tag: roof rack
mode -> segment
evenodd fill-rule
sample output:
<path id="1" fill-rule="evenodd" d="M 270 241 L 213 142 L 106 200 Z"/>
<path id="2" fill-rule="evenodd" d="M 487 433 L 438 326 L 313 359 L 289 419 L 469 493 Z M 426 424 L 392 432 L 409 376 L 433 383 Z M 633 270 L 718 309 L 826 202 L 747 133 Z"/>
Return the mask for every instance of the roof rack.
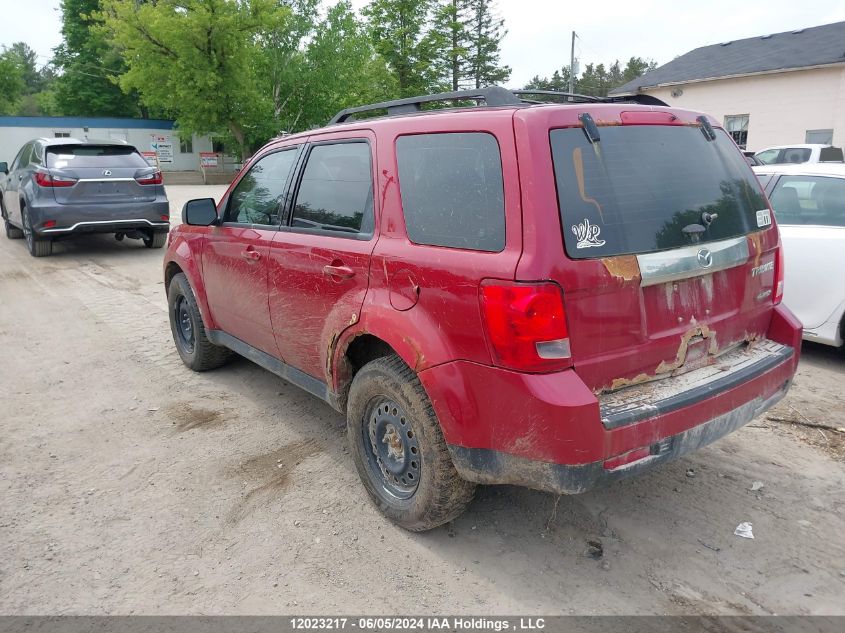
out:
<path id="1" fill-rule="evenodd" d="M 553 90 L 541 89 L 523 89 L 510 91 L 519 98 L 523 95 L 535 95 L 559 97 L 567 100 L 567 102 L 602 102 L 604 98 L 575 93 L 571 93 Z M 535 104 L 546 103 L 542 101 L 538 101 L 522 99 L 523 103 L 531 103 Z"/>
<path id="2" fill-rule="evenodd" d="M 567 102 L 609 103 L 632 102 L 647 105 L 667 106 L 666 103 L 652 96 L 640 94 L 623 96 L 600 97 L 548 90 L 510 90 L 497 86 L 491 86 L 485 88 L 441 93 L 405 98 L 344 109 L 338 113 L 329 121 L 329 125 L 343 123 L 356 114 L 381 110 L 387 110 L 387 116 L 396 116 L 414 113 L 421 111 L 421 105 L 427 103 L 463 101 L 484 102 L 486 106 L 515 106 L 538 105 L 546 102 L 521 98 L 524 95 L 552 96 L 567 99 Z"/>
<path id="3" fill-rule="evenodd" d="M 329 124 L 341 123 L 347 120 L 351 115 L 378 110 L 387 110 L 388 116 L 393 116 L 412 113 L 420 111 L 420 106 L 425 103 L 468 100 L 483 101 L 489 106 L 519 105 L 523 103 L 511 91 L 497 86 L 492 86 L 486 88 L 440 93 L 401 99 L 345 109 L 338 113 L 330 120 Z"/>

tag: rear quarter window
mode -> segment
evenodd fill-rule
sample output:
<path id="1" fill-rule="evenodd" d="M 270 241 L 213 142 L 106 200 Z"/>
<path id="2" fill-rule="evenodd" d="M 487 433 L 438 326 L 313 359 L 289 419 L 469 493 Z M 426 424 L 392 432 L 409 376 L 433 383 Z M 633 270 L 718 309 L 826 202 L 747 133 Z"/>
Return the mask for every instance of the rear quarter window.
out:
<path id="1" fill-rule="evenodd" d="M 48 147 L 46 156 L 47 160 L 46 166 L 56 168 L 126 167 L 142 168 L 151 166 L 133 146 L 113 145 L 63 145 L 59 146 Z"/>
<path id="2" fill-rule="evenodd" d="M 495 137 L 487 133 L 439 133 L 404 136 L 397 139 L 396 148 L 402 204 L 408 236 L 413 243 L 480 251 L 499 252 L 505 247 L 505 218 L 503 180 L 500 150 Z"/>

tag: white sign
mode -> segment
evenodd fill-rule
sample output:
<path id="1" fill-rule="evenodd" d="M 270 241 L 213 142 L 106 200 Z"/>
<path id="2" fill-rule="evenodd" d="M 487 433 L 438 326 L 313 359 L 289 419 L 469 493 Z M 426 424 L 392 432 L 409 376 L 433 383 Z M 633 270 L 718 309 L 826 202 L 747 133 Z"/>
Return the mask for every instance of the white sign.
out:
<path id="1" fill-rule="evenodd" d="M 172 140 L 169 136 L 163 135 L 152 134 L 150 148 L 156 154 L 159 163 L 173 163 L 173 159 L 174 153 Z"/>

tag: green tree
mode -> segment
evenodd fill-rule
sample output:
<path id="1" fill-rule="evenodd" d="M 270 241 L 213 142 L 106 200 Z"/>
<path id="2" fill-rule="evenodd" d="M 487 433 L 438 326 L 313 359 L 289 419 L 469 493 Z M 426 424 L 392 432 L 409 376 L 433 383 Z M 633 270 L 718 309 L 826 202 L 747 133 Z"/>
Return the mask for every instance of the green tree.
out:
<path id="1" fill-rule="evenodd" d="M 25 91 L 24 70 L 21 64 L 18 56 L 8 49 L 4 49 L 0 54 L 0 88 L 0 115 L 13 114 L 16 110 L 18 101 Z"/>
<path id="2" fill-rule="evenodd" d="M 470 68 L 469 75 L 476 88 L 502 83 L 509 79 L 511 72 L 510 67 L 500 64 L 500 51 L 501 41 L 508 32 L 504 27 L 504 20 L 496 14 L 494 0 L 470 0 L 471 18 L 470 29 Z"/>
<path id="3" fill-rule="evenodd" d="M 440 4 L 434 8 L 432 24 L 428 34 L 426 43 L 433 52 L 433 63 L 439 76 L 450 86 L 451 90 L 456 91 L 470 83 L 471 76 L 470 53 L 471 40 L 470 25 L 472 14 L 471 0 L 440 0 Z"/>
<path id="4" fill-rule="evenodd" d="M 381 55 L 396 79 L 400 96 L 404 97 L 427 93 L 435 89 L 438 84 L 437 70 L 434 61 L 434 52 L 426 35 L 429 18 L 432 7 L 432 0 L 374 0 L 362 10 L 368 20 L 371 34 L 376 51 Z"/>
<path id="5" fill-rule="evenodd" d="M 261 46 L 272 42 L 276 34 L 290 28 L 292 12 L 288 6 L 275 0 L 162 0 L 140 3 L 135 0 L 102 0 L 103 10 L 100 14 L 110 41 L 122 51 L 128 69 L 120 78 L 120 85 L 126 91 L 137 90 L 146 106 L 162 109 L 174 116 L 181 132 L 185 134 L 226 133 L 245 158 L 253 145 L 266 133 L 267 121 L 272 118 L 273 102 L 260 71 L 262 67 Z"/>
<path id="6" fill-rule="evenodd" d="M 102 22 L 97 16 L 101 4 L 100 0 L 61 0 L 63 42 L 54 51 L 54 64 L 62 74 L 56 79 L 55 102 L 64 115 L 99 116 L 121 116 L 134 117 L 142 114 L 138 104 L 137 94 L 125 94 L 117 83 L 125 68 L 121 55 L 111 46 L 101 28 Z"/>
<path id="7" fill-rule="evenodd" d="M 575 78 L 574 87 L 575 93 L 593 96 L 607 96 L 610 90 L 626 83 L 657 67 L 656 62 L 638 57 L 631 57 L 623 70 L 618 59 L 607 68 L 602 64 L 587 63 L 581 76 Z M 568 92 L 570 71 L 569 66 L 564 66 L 560 71 L 556 71 L 551 78 L 536 76 L 525 85 L 526 89 L 541 89 Z"/>
<path id="8" fill-rule="evenodd" d="M 356 15 L 350 2 L 342 1 L 329 9 L 325 19 L 318 26 L 305 51 L 306 69 L 304 76 L 304 98 L 300 105 L 302 116 L 299 127 L 304 129 L 325 124 L 328 119 L 340 110 L 348 107 L 383 101 L 395 97 L 398 91 L 396 79 L 389 71 L 385 62 L 375 51 L 366 26 Z"/>
<path id="9" fill-rule="evenodd" d="M 45 65 L 38 67 L 36 52 L 24 42 L 15 42 L 7 50 L 8 55 L 15 60 L 21 70 L 21 75 L 24 85 L 16 104 L 14 111 L 19 115 L 31 116 L 57 114 L 57 109 L 54 90 L 55 74 L 51 66 Z"/>

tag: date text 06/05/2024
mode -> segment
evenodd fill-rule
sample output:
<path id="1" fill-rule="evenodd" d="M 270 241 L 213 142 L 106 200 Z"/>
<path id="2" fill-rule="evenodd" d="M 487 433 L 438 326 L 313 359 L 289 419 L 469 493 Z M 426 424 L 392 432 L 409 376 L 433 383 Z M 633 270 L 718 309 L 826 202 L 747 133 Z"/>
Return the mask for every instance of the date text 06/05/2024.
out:
<path id="1" fill-rule="evenodd" d="M 406 631 L 469 631 L 544 630 L 546 621 L 542 618 L 493 618 L 471 617 L 364 617 L 356 618 L 334 617 L 301 617 L 290 618 L 291 629 L 296 630 L 345 630 L 354 629 L 366 631 L 373 630 L 383 631 L 387 630 Z"/>

